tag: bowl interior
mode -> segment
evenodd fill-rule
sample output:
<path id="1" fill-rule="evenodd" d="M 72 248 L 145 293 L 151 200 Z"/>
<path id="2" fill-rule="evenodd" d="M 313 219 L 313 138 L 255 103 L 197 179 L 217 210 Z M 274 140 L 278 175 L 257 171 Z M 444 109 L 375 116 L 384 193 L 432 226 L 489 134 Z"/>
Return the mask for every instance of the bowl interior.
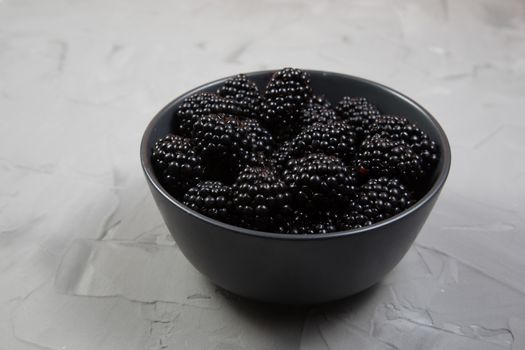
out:
<path id="1" fill-rule="evenodd" d="M 384 224 L 413 210 L 438 192 L 444 183 L 449 171 L 451 158 L 449 145 L 446 135 L 436 120 L 425 109 L 409 98 L 390 88 L 377 83 L 360 78 L 338 73 L 308 70 L 311 76 L 312 87 L 315 93 L 324 97 L 334 104 L 345 96 L 362 96 L 367 98 L 380 109 L 383 114 L 390 114 L 403 116 L 425 131 L 438 145 L 440 150 L 440 158 L 429 184 L 427 184 L 425 194 L 409 209 L 380 223 L 369 226 L 363 229 L 372 228 L 379 224 Z M 141 159 L 144 170 L 149 179 L 154 183 L 157 188 L 162 188 L 155 175 L 151 163 L 151 150 L 157 140 L 170 132 L 170 126 L 174 112 L 186 97 L 198 92 L 215 92 L 228 77 L 226 77 L 198 87 L 175 99 L 160 111 L 150 123 L 143 137 L 141 148 Z M 263 90 L 274 71 L 263 71 L 245 74 Z M 184 206 L 165 191 L 161 191 L 173 202 L 180 206 Z M 206 218 L 221 225 L 231 226 L 211 219 Z M 323 234 L 326 238 L 333 234 Z M 355 231 L 362 231 L 362 228 Z"/>

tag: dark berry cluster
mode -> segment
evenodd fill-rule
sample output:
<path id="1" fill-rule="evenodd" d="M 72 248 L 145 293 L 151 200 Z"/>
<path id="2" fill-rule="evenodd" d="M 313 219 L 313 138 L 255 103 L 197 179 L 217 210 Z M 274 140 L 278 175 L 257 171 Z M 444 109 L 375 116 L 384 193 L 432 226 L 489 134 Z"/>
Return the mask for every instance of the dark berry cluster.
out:
<path id="1" fill-rule="evenodd" d="M 274 169 L 266 167 L 253 167 L 249 166 L 242 170 L 232 187 L 233 193 L 233 209 L 241 225 L 245 227 L 261 230 L 272 230 L 276 225 L 285 221 L 291 212 L 291 208 L 292 198 L 288 186 L 279 177 Z"/>
<path id="2" fill-rule="evenodd" d="M 278 139 L 284 139 L 297 130 L 300 126 L 300 121 L 303 110 L 312 96 L 312 90 L 310 84 L 310 77 L 308 73 L 299 69 L 291 68 L 285 68 L 273 74 L 266 88 L 262 105 L 262 118 L 264 125 L 270 128 Z"/>
<path id="3" fill-rule="evenodd" d="M 412 204 L 413 200 L 411 193 L 396 177 L 380 177 L 378 178 L 372 178 L 359 188 L 353 204 L 349 207 L 353 208 L 348 212 L 342 214 L 338 221 L 342 229 L 349 229 L 362 227 L 381 221 L 401 212 Z"/>
<path id="4" fill-rule="evenodd" d="M 158 178 L 167 191 L 190 208 L 214 219 L 250 229 L 289 234 L 320 234 L 363 227 L 384 220 L 405 210 L 417 200 L 422 188 L 428 188 L 439 159 L 439 150 L 435 142 L 424 131 L 404 117 L 385 114 L 366 97 L 347 96 L 336 102 L 313 93 L 309 72 L 293 68 L 285 68 L 274 73 L 263 89 L 243 74 L 228 79 L 216 92 L 197 93 L 188 97 L 177 107 L 172 120 L 170 134 L 158 140 L 152 149 L 152 162 Z"/>
<path id="5" fill-rule="evenodd" d="M 303 127 L 317 123 L 326 123 L 338 120 L 338 118 L 335 112 L 331 107 L 331 103 L 325 99 L 321 97 L 313 97 L 308 103 L 302 112 L 300 116 L 300 123 Z"/>
<path id="6" fill-rule="evenodd" d="M 295 210 L 289 219 L 281 225 L 276 227 L 276 232 L 280 233 L 299 234 L 323 234 L 337 231 L 339 227 L 339 219 L 336 213 L 335 216 L 333 211 L 325 211 L 309 212 L 302 210 Z"/>
<path id="7" fill-rule="evenodd" d="M 234 99 L 228 98 L 223 98 L 217 95 L 210 93 L 198 93 L 187 98 L 177 110 L 172 121 L 172 129 L 174 133 L 189 137 L 193 129 L 194 124 L 201 118 L 210 114 L 223 114 L 229 116 L 239 116 L 246 117 L 252 115 L 252 109 L 248 106 Z"/>
<path id="8" fill-rule="evenodd" d="M 189 139 L 174 135 L 168 135 L 157 142 L 153 148 L 152 157 L 152 161 L 156 171 L 166 188 L 175 195 L 179 195 L 193 185 L 199 182 L 204 176 L 205 168 L 201 158 L 194 149 Z"/>
<path id="9" fill-rule="evenodd" d="M 357 158 L 357 166 L 360 174 L 373 176 L 382 175 L 393 175 L 408 180 L 416 180 L 424 175 L 421 158 L 407 143 L 401 140 L 394 140 L 386 136 L 378 134 L 373 134 L 365 139 L 360 148 Z"/>
<path id="10" fill-rule="evenodd" d="M 414 124 L 409 122 L 406 118 L 390 115 L 384 115 L 377 118 L 369 131 L 374 134 L 380 134 L 391 139 L 404 142 L 410 146 L 421 159 L 424 170 L 431 169 L 437 163 L 438 157 L 438 151 L 436 143 L 423 131 Z"/>
<path id="11" fill-rule="evenodd" d="M 361 139 L 369 134 L 369 130 L 375 120 L 380 114 L 378 108 L 371 103 L 364 97 L 350 97 L 346 96 L 336 105 L 335 111 L 338 116 L 350 124 Z"/>
<path id="12" fill-rule="evenodd" d="M 262 99 L 260 95 L 259 90 L 256 84 L 248 79 L 246 75 L 240 74 L 226 81 L 222 87 L 217 90 L 217 94 L 227 100 L 232 101 L 245 113 L 253 118 L 258 118 Z"/>
<path id="13" fill-rule="evenodd" d="M 345 163 L 339 158 L 321 153 L 314 153 L 301 158 L 289 161 L 283 173 L 283 177 L 294 197 L 294 202 L 297 207 L 313 211 L 323 208 L 334 208 L 343 207 L 348 204 L 355 193 L 355 187 L 357 180 Z"/>
<path id="14" fill-rule="evenodd" d="M 300 157 L 310 153 L 322 153 L 328 155 L 334 155 L 344 160 L 351 162 L 356 154 L 358 144 L 356 135 L 351 126 L 344 122 L 335 121 L 323 123 L 318 122 L 305 127 L 291 142 L 291 147 L 290 151 L 294 157 Z"/>
<path id="15" fill-rule="evenodd" d="M 231 187 L 223 184 L 218 181 L 202 181 L 195 186 L 190 188 L 186 193 L 183 200 L 184 204 L 192 209 L 212 218 L 227 222 L 230 220 L 232 214 L 231 205 Z"/>

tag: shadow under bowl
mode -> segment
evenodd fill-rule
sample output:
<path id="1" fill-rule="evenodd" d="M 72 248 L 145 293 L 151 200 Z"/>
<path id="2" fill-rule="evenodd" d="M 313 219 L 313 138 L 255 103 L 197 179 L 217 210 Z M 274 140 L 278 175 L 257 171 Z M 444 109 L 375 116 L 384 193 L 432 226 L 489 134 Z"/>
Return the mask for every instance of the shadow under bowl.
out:
<path id="1" fill-rule="evenodd" d="M 333 103 L 348 95 L 366 97 L 385 113 L 401 115 L 418 125 L 436 142 L 440 150 L 440 158 L 427 191 L 416 203 L 403 212 L 384 221 L 359 229 L 325 234 L 303 235 L 290 235 L 256 231 L 234 226 L 214 220 L 190 209 L 170 195 L 162 186 L 156 176 L 151 161 L 151 151 L 156 140 L 168 134 L 174 112 L 186 97 L 198 92 L 214 92 L 229 77 L 217 80 L 194 89 L 172 101 L 153 118 L 144 133 L 140 153 L 142 166 L 151 192 L 169 230 L 180 249 L 194 267 L 219 286 L 241 296 L 266 302 L 288 304 L 312 304 L 337 300 L 357 293 L 373 285 L 397 265 L 412 244 L 432 209 L 447 178 L 451 161 L 450 147 L 446 135 L 436 120 L 425 109 L 409 98 L 390 88 L 368 80 L 337 73 L 309 70 L 314 91 L 324 96 Z M 247 74 L 262 90 L 274 71 L 261 71 Z"/>

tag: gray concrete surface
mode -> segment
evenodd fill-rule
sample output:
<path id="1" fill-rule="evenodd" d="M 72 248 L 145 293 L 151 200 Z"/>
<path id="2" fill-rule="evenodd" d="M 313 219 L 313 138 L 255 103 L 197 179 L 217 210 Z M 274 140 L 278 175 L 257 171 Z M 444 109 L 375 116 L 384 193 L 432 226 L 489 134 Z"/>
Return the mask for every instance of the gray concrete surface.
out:
<path id="1" fill-rule="evenodd" d="M 0 0 L 0 349 L 384 349 L 525 349 L 525 97 L 525 2 L 517 0 L 283 1 L 158 1 Z M 344 72 L 382 82 L 412 96 L 436 116 L 450 137 L 453 153 L 452 173 L 436 208 L 407 256 L 379 285 L 356 297 L 337 303 L 305 309 L 278 308 L 253 304 L 218 291 L 189 265 L 168 234 L 146 188 L 137 157 L 141 133 L 155 112 L 177 95 L 201 83 L 238 72 L 292 66 Z"/>

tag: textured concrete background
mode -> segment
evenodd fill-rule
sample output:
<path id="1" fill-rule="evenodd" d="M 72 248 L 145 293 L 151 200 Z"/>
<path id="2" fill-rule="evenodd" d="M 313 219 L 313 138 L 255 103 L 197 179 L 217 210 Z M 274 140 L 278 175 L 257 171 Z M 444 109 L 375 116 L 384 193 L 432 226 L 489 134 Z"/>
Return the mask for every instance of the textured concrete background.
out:
<path id="1" fill-rule="evenodd" d="M 404 349 L 525 349 L 525 115 L 525 2 L 517 0 L 450 1 L 446 0 L 350 1 L 160 1 L 0 0 L 0 349 Z M 175 96 L 202 83 L 237 72 L 292 66 L 344 72 L 382 82 L 412 96 L 435 115 L 449 135 L 453 151 L 453 165 L 449 180 L 435 209 L 410 252 L 382 282 L 362 295 L 333 304 L 307 309 L 276 308 L 249 303 L 218 291 L 194 270 L 176 248 L 150 198 L 139 165 L 138 150 L 141 134 L 154 113 Z"/>

